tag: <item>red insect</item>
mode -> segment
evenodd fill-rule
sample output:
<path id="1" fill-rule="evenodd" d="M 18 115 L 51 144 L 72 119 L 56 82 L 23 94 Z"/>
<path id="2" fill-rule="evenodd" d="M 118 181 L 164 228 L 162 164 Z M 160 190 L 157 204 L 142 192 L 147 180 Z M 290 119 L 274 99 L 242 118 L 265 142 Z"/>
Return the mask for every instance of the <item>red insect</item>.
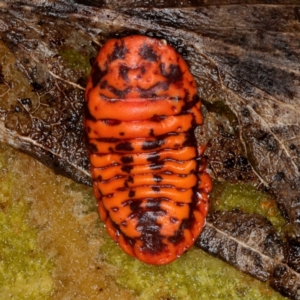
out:
<path id="1" fill-rule="evenodd" d="M 130 36 L 123 38 L 110 40 L 101 49 L 94 63 L 86 89 L 86 100 L 85 127 L 93 181 L 94 193 L 98 201 L 99 213 L 110 235 L 126 253 L 146 263 L 160 265 L 173 261 L 191 247 L 203 228 L 208 209 L 208 195 L 212 186 L 211 179 L 205 171 L 206 165 L 203 153 L 205 146 L 197 147 L 194 131 L 195 127 L 202 123 L 202 119 L 195 81 L 182 57 L 169 45 L 160 40 L 142 36 Z"/>

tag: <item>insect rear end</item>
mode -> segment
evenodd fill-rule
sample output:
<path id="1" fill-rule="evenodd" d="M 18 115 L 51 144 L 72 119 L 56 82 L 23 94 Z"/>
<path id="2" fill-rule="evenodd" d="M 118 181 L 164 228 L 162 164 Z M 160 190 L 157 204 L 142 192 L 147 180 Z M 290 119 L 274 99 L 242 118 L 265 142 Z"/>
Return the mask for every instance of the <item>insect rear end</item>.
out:
<path id="1" fill-rule="evenodd" d="M 170 263 L 191 247 L 203 228 L 208 209 L 208 195 L 212 186 L 211 179 L 205 171 L 206 165 L 203 153 L 205 146 L 197 146 L 194 131 L 196 127 L 202 124 L 201 105 L 198 95 L 195 81 L 182 57 L 169 45 L 160 40 L 142 36 L 130 36 L 123 38 L 110 40 L 103 46 L 94 62 L 87 86 L 85 97 L 85 127 L 88 151 L 90 156 L 94 193 L 98 202 L 99 213 L 106 226 L 107 231 L 126 253 L 146 263 L 159 265 Z"/>

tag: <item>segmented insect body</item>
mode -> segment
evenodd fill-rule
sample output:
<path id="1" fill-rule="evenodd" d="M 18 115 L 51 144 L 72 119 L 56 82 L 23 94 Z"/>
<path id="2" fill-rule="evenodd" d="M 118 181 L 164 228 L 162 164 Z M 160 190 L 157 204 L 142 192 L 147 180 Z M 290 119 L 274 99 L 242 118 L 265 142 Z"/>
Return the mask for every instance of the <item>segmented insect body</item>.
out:
<path id="1" fill-rule="evenodd" d="M 146 263 L 159 265 L 171 262 L 191 247 L 203 228 L 208 208 L 208 194 L 211 189 L 211 179 L 205 171 L 206 166 L 203 154 L 204 146 L 197 147 L 194 132 L 195 127 L 202 123 L 202 119 L 195 81 L 182 57 L 170 46 L 163 41 L 143 36 L 130 36 L 125 38 L 109 40 L 101 49 L 94 63 L 85 94 L 86 101 L 85 126 L 88 150 L 90 158 L 94 192 L 98 202 L 99 212 L 109 234 L 125 252 Z"/>

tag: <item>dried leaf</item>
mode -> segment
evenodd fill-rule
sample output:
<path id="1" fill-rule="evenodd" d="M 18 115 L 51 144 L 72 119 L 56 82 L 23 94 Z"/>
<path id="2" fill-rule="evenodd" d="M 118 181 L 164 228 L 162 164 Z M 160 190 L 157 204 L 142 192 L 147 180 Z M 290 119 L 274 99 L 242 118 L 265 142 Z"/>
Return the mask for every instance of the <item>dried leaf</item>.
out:
<path id="1" fill-rule="evenodd" d="M 295 271 L 286 264 L 286 250 L 284 244 L 275 232 L 270 222 L 260 215 L 253 215 L 241 213 L 240 211 L 234 211 L 230 212 L 216 212 L 208 218 L 205 228 L 196 242 L 197 246 L 234 266 L 242 271 L 251 275 L 263 281 L 269 280 L 272 287 L 286 296 L 292 299 L 300 299 L 300 274 Z"/>

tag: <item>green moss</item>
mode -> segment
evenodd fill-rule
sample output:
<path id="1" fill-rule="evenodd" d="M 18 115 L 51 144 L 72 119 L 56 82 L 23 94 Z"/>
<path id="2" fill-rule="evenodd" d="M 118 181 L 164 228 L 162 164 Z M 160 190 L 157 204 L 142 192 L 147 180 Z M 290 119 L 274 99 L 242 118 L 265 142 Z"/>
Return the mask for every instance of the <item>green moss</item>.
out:
<path id="1" fill-rule="evenodd" d="M 134 290 L 136 295 L 139 300 L 157 299 L 183 299 L 187 300 L 208 299 L 222 300 L 231 299 L 256 299 L 258 300 L 268 299 L 276 300 L 285 298 L 275 292 L 266 284 L 262 283 L 243 273 L 233 268 L 227 264 L 207 254 L 199 249 L 193 248 L 177 260 L 172 263 L 165 266 L 153 266 L 144 264 L 126 255 L 115 243 L 110 240 L 106 240 L 101 250 L 106 253 L 106 258 L 109 263 L 119 268 L 119 274 L 115 280 L 121 287 Z"/>
<path id="2" fill-rule="evenodd" d="M 0 271 L 0 299 L 48 299 L 53 288 L 51 276 L 52 264 L 37 246 L 37 231 L 29 226 L 26 221 L 27 215 L 29 208 L 28 204 L 23 198 L 14 199 L 12 195 L 14 189 L 18 187 L 14 175 L 5 169 L 5 161 L 2 156 L 0 162 L 1 170 L 6 176 L 0 176 Z"/>
<path id="3" fill-rule="evenodd" d="M 276 229 L 280 232 L 281 228 L 285 225 L 285 221 L 283 217 L 282 217 L 274 199 L 269 195 L 257 190 L 255 187 L 249 184 L 232 184 L 220 182 L 215 181 L 213 190 L 210 196 L 211 211 L 221 210 L 222 211 L 226 211 L 234 209 L 238 209 L 246 213 L 256 213 L 264 216 L 269 219 Z"/>

